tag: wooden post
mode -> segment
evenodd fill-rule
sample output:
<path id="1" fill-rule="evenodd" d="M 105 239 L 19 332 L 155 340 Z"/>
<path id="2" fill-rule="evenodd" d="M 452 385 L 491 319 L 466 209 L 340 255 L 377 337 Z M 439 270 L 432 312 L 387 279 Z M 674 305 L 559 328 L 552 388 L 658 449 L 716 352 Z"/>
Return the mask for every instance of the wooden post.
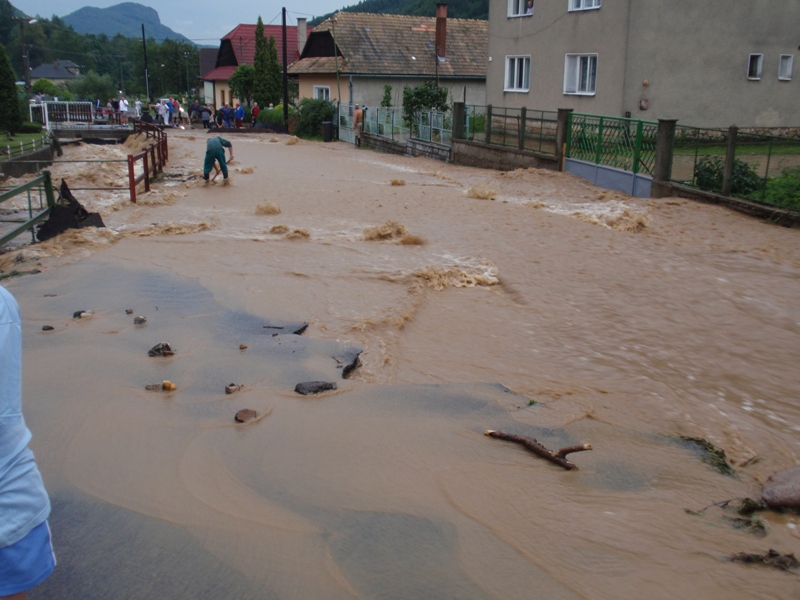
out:
<path id="1" fill-rule="evenodd" d="M 127 159 L 128 169 L 129 185 L 131 202 L 136 204 L 136 183 L 134 171 L 134 160 L 133 155 L 128 155 Z"/>
<path id="2" fill-rule="evenodd" d="M 572 113 L 574 109 L 558 109 L 557 124 L 555 148 L 555 155 L 558 162 L 563 164 L 565 156 L 564 148 L 566 147 L 567 139 L 568 138 L 567 133 L 570 113 Z"/>

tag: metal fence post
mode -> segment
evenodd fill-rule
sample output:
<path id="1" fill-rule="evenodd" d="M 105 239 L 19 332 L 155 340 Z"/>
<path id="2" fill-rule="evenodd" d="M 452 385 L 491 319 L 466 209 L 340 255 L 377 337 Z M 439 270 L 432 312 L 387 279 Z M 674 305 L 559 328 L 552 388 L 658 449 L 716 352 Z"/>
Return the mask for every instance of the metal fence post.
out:
<path id="1" fill-rule="evenodd" d="M 452 139 L 464 139 L 464 134 L 465 104 L 462 102 L 454 102 L 452 116 L 453 120 L 452 131 Z"/>
<path id="2" fill-rule="evenodd" d="M 729 133 L 726 146 L 726 153 L 725 164 L 723 174 L 722 188 L 721 192 L 723 196 L 729 196 L 731 192 L 731 183 L 735 157 L 736 140 L 738 133 L 738 127 L 732 125 L 729 129 Z"/>
<path id="3" fill-rule="evenodd" d="M 601 158 L 602 145 L 602 141 L 604 125 L 604 117 L 599 117 L 599 123 L 597 132 L 597 136 L 595 152 L 595 164 L 600 164 Z"/>
<path id="4" fill-rule="evenodd" d="M 524 105 L 520 110 L 520 114 L 518 128 L 518 150 L 524 150 L 525 142 L 525 135 L 527 114 L 527 110 Z"/>
<path id="5" fill-rule="evenodd" d="M 491 132 L 492 128 L 492 105 L 488 105 L 486 111 L 486 123 L 485 125 L 486 135 L 485 144 L 491 144 L 491 140 L 492 136 Z"/>
<path id="6" fill-rule="evenodd" d="M 643 122 L 638 120 L 637 125 L 636 132 L 632 170 L 634 175 L 638 174 L 639 170 L 640 161 L 643 137 Z"/>

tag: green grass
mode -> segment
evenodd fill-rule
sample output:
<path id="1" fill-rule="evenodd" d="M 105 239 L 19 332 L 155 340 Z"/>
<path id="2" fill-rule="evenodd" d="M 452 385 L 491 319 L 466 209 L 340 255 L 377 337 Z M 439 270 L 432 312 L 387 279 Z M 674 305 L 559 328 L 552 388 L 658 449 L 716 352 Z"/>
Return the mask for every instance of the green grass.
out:
<path id="1" fill-rule="evenodd" d="M 697 144 L 689 141 L 686 145 L 681 145 L 677 142 L 674 149 L 674 155 L 694 155 L 696 152 L 700 155 L 726 155 L 726 145 L 715 145 Z M 770 151 L 769 144 L 738 144 L 735 153 L 738 156 L 766 156 Z M 773 144 L 771 151 L 772 155 L 796 155 L 800 154 L 800 140 L 788 143 L 781 143 Z"/>

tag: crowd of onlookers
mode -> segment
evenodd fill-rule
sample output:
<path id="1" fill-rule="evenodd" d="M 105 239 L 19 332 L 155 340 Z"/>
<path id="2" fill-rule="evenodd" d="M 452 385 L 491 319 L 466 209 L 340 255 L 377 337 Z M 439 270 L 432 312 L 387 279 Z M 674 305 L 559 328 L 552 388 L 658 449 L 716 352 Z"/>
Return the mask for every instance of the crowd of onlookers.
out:
<path id="1" fill-rule="evenodd" d="M 216 110 L 212 102 L 204 104 L 195 99 L 189 103 L 183 97 L 183 104 L 176 98 L 163 98 L 155 103 L 144 106 L 138 97 L 131 104 L 123 95 L 108 100 L 103 108 L 100 99 L 96 100 L 95 113 L 105 120 L 126 125 L 130 116 L 144 121 L 170 127 L 201 127 L 208 130 L 254 127 L 260 110 L 257 101 L 248 111 L 237 102 L 234 107 L 226 103 Z M 273 109 L 271 103 L 268 108 Z"/>

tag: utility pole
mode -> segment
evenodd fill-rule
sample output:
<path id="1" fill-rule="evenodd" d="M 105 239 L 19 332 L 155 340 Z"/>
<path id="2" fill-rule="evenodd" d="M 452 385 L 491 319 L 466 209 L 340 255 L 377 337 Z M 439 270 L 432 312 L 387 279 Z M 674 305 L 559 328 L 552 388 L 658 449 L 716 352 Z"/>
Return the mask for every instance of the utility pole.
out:
<path id="1" fill-rule="evenodd" d="M 288 92 L 288 75 L 287 42 L 286 19 L 287 14 L 285 6 L 282 9 L 282 40 L 283 62 L 283 95 L 284 117 L 284 122 L 288 127 L 289 119 Z"/>
<path id="2" fill-rule="evenodd" d="M 147 99 L 148 111 L 149 109 L 149 105 L 151 101 L 150 91 L 149 84 L 149 74 L 147 60 L 146 40 L 145 35 L 145 27 L 142 23 L 142 36 L 144 55 L 144 60 L 145 78 Z"/>
<path id="3" fill-rule="evenodd" d="M 14 17 L 15 20 L 19 21 L 20 25 L 20 37 L 22 53 L 24 77 L 26 92 L 29 96 L 31 88 L 31 80 L 30 73 L 31 71 L 29 61 L 29 51 L 30 47 L 25 44 L 24 37 L 24 26 L 26 23 L 30 24 L 37 23 L 36 19 L 24 17 Z"/>

